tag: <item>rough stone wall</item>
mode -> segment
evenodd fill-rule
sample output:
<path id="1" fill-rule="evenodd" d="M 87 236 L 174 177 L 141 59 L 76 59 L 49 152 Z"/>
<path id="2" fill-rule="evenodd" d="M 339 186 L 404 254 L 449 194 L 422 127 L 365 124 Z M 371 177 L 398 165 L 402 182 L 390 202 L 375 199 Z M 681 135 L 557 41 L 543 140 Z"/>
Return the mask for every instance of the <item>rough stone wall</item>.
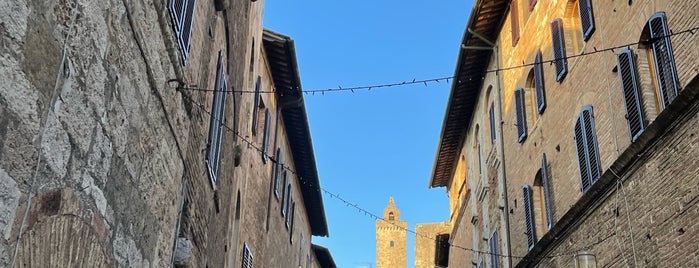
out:
<path id="1" fill-rule="evenodd" d="M 435 254 L 436 244 L 435 239 L 437 235 L 442 234 L 450 233 L 450 227 L 449 222 L 443 222 L 439 223 L 435 223 L 415 224 L 415 232 L 419 234 L 415 238 L 415 261 L 414 268 L 431 268 L 435 267 Z M 454 251 L 459 249 L 450 249 L 450 253 Z"/>

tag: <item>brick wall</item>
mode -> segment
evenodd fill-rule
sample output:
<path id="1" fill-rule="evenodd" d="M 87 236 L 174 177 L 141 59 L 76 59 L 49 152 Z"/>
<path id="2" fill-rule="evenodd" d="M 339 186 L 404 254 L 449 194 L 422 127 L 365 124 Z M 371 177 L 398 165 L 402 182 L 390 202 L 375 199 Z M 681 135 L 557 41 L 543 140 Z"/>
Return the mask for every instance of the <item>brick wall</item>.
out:
<path id="1" fill-rule="evenodd" d="M 438 234 L 448 234 L 450 230 L 449 222 L 444 222 L 440 223 L 435 223 L 415 224 L 415 233 L 420 234 L 415 237 L 415 261 L 414 268 L 431 268 L 435 267 L 435 255 L 436 243 L 435 239 Z"/>

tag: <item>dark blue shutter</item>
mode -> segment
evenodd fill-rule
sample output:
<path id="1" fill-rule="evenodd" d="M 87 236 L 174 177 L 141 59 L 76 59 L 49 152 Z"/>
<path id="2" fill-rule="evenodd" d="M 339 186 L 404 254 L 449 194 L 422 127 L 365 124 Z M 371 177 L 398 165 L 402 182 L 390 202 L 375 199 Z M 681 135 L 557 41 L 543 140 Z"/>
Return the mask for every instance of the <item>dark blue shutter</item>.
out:
<path id="1" fill-rule="evenodd" d="M 582 32 L 582 36 L 584 41 L 588 41 L 591 36 L 595 30 L 594 19 L 592 7 L 591 0 L 578 0 L 579 5 L 580 17 Z"/>
<path id="2" fill-rule="evenodd" d="M 255 87 L 254 100 L 253 112 L 252 119 L 251 128 L 252 126 L 252 134 L 255 135 L 257 134 L 258 118 L 258 111 L 260 104 L 259 105 L 260 99 L 261 78 L 262 77 L 258 76 L 257 79 Z"/>
<path id="3" fill-rule="evenodd" d="M 170 14 L 175 34 L 184 66 L 187 61 L 190 48 L 190 43 L 193 20 L 196 4 L 196 0 L 169 0 L 168 5 L 168 10 Z"/>
<path id="4" fill-rule="evenodd" d="M 541 176 L 541 180 L 544 193 L 544 203 L 547 223 L 547 230 L 551 229 L 553 224 L 553 220 L 551 202 L 550 191 L 549 176 L 547 167 L 547 163 L 546 154 L 543 154 L 542 159 Z"/>
<path id="5" fill-rule="evenodd" d="M 587 149 L 589 158 L 588 161 L 590 169 L 591 181 L 593 183 L 597 181 L 601 175 L 601 168 L 598 149 L 597 138 L 594 123 L 594 118 L 592 108 L 591 106 L 587 106 L 583 108 L 581 113 L 583 120 L 585 128 L 585 132 Z"/>
<path id="6" fill-rule="evenodd" d="M 516 122 L 518 138 L 518 142 L 520 143 L 524 142 L 527 136 L 527 124 L 526 117 L 524 92 L 523 88 L 517 88 L 515 91 L 516 118 Z"/>
<path id="7" fill-rule="evenodd" d="M 295 202 L 292 202 L 290 214 L 288 218 L 290 218 L 291 219 L 287 221 L 290 222 L 290 243 L 293 243 L 293 235 L 294 227 L 295 209 Z"/>
<path id="8" fill-rule="evenodd" d="M 494 108 L 494 103 L 491 103 L 489 110 L 489 114 L 490 132 L 491 144 L 494 144 L 496 137 L 495 119 Z"/>
<path id="9" fill-rule="evenodd" d="M 499 255 L 498 236 L 497 231 L 494 231 L 489 240 L 490 253 L 491 259 L 491 267 L 494 268 L 499 268 Z"/>
<path id="10" fill-rule="evenodd" d="M 552 42 L 554 58 L 554 62 L 556 71 L 556 81 L 559 82 L 563 80 L 567 73 L 567 61 L 565 47 L 565 42 L 563 28 L 563 23 L 561 19 L 557 17 L 551 24 Z"/>
<path id="11" fill-rule="evenodd" d="M 588 159 L 583 125 L 582 118 L 579 116 L 575 123 L 574 130 L 574 135 L 575 141 L 581 180 L 581 191 L 585 193 L 590 186 L 591 186 L 589 165 L 587 159 Z"/>
<path id="12" fill-rule="evenodd" d="M 648 22 L 650 31 L 650 35 L 653 41 L 652 46 L 653 57 L 655 66 L 656 79 L 661 97 L 661 102 L 664 109 L 678 94 L 679 87 L 673 52 L 670 40 L 666 17 L 664 12 L 658 12 L 651 17 Z"/>
<path id="13" fill-rule="evenodd" d="M 269 109 L 265 109 L 265 115 L 263 143 L 262 158 L 264 164 L 268 163 L 267 162 L 268 156 L 268 150 L 270 138 L 270 128 L 271 120 L 270 116 Z"/>
<path id="14" fill-rule="evenodd" d="M 478 161 L 479 171 L 479 175 L 482 174 L 482 161 L 481 150 L 481 146 L 479 142 L 477 146 L 478 156 Z"/>
<path id="15" fill-rule="evenodd" d="M 207 152 L 206 159 L 209 175 L 213 188 L 215 189 L 218 178 L 221 146 L 222 140 L 222 134 L 225 122 L 225 108 L 227 80 L 224 70 L 224 62 L 222 53 L 219 52 L 216 75 L 213 100 L 210 116 L 210 122 L 209 135 L 207 145 Z"/>
<path id="16" fill-rule="evenodd" d="M 644 130 L 644 118 L 641 103 L 640 87 L 637 75 L 637 71 L 634 54 L 629 48 L 622 50 L 617 56 L 618 68 L 626 109 L 626 118 L 628 122 L 631 139 L 632 142 L 635 141 Z"/>
<path id="17" fill-rule="evenodd" d="M 525 221 L 525 232 L 527 239 L 528 250 L 532 248 L 536 242 L 535 224 L 533 211 L 532 192 L 530 185 L 525 185 L 522 187 L 523 191 L 523 201 Z"/>
<path id="18" fill-rule="evenodd" d="M 536 93 L 537 105 L 537 110 L 539 114 L 543 113 L 546 107 L 546 100 L 544 83 L 542 63 L 542 56 L 540 51 L 538 51 L 535 58 L 534 73 L 534 81 Z"/>
<path id="19" fill-rule="evenodd" d="M 286 171 L 283 171 L 283 181 L 284 183 L 282 184 L 283 192 L 281 208 L 281 212 L 282 216 L 286 216 L 288 201 L 289 196 L 290 192 L 289 193 L 290 188 L 290 184 L 289 183 L 289 187 L 286 187 L 288 180 Z"/>

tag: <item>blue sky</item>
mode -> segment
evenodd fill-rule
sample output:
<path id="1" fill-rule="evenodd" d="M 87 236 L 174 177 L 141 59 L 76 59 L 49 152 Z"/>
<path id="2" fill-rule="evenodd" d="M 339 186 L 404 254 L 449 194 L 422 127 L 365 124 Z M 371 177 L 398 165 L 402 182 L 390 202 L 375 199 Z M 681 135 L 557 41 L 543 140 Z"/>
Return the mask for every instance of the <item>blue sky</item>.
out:
<path id="1" fill-rule="evenodd" d="M 444 188 L 427 189 L 450 87 L 450 83 L 443 82 L 413 85 L 354 92 L 338 92 L 305 96 L 317 163 L 322 187 L 378 215 L 382 214 L 390 196 L 394 196 L 403 220 L 407 220 L 411 229 L 418 223 L 448 220 L 448 200 Z M 332 1 L 301 0 L 297 1 L 265 1 L 264 26 L 294 38 L 302 83 L 305 90 L 369 85 L 452 76 L 460 42 L 473 2 L 468 0 L 420 1 L 406 0 L 360 1 Z M 323 194 L 330 235 L 329 239 L 313 237 L 313 242 L 328 247 L 339 267 L 375 267 L 375 220 L 335 199 Z M 408 234 L 408 267 L 414 267 L 414 235 Z"/>

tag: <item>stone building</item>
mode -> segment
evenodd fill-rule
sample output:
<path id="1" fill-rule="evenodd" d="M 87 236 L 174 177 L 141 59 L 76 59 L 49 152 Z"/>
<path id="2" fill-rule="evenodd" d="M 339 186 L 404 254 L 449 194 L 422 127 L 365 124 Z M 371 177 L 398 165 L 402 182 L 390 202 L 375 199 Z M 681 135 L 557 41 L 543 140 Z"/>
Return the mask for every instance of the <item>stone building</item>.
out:
<path id="1" fill-rule="evenodd" d="M 335 268 L 337 267 L 328 249 L 324 247 L 318 245 L 312 244 L 312 257 L 313 255 L 312 265 L 308 268 Z"/>
<path id="2" fill-rule="evenodd" d="M 699 105 L 698 92 L 699 33 L 698 2 L 685 0 L 639 1 L 559 0 L 555 1 L 516 0 L 481 0 L 475 2 L 462 41 L 430 185 L 447 188 L 451 205 L 450 266 L 509 267 L 573 267 L 576 257 L 593 256 L 597 265 L 605 267 L 638 266 L 662 267 L 697 266 L 699 201 L 697 129 Z"/>
<path id="3" fill-rule="evenodd" d="M 400 211 L 396 206 L 393 197 L 390 197 L 387 207 L 384 209 L 383 218 L 376 221 L 376 268 L 394 268 L 407 267 L 407 229 L 408 225 L 407 221 L 400 220 Z"/>
<path id="4" fill-rule="evenodd" d="M 448 222 L 416 224 L 415 227 L 415 247 L 414 268 L 434 268 L 436 264 L 436 258 L 438 259 L 435 241 L 439 241 L 439 236 L 449 236 L 451 230 Z"/>
<path id="5" fill-rule="evenodd" d="M 312 265 L 312 236 L 328 236 L 328 231 L 302 95 L 293 42 L 289 37 L 262 29 L 263 1 L 222 0 L 178 1 L 88 1 L 80 0 L 48 1 L 18 0 L 0 5 L 0 94 L 0 267 L 59 267 L 81 265 L 89 267 L 308 267 Z"/>

